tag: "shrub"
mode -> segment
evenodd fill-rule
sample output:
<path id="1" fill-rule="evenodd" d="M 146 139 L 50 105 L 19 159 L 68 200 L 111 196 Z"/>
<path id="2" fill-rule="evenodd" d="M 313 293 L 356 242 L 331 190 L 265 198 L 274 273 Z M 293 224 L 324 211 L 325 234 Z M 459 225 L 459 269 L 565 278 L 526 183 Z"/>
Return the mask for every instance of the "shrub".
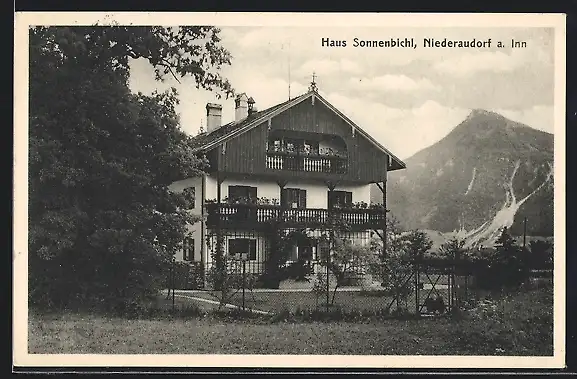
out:
<path id="1" fill-rule="evenodd" d="M 147 303 L 134 304 L 130 307 L 121 310 L 113 315 L 129 319 L 159 319 L 174 318 L 193 318 L 204 317 L 207 313 L 195 304 L 183 304 L 179 305 L 174 308 L 151 301 Z"/>
<path id="2" fill-rule="evenodd" d="M 298 260 L 298 261 L 290 263 L 288 266 L 284 267 L 280 270 L 280 275 L 282 279 L 293 279 L 297 281 L 308 281 L 307 277 L 313 273 L 313 270 L 310 264 L 306 261 L 302 260 Z"/>
<path id="3" fill-rule="evenodd" d="M 167 287 L 170 288 L 174 286 L 173 288 L 178 289 L 185 290 L 200 289 L 204 288 L 204 269 L 201 262 L 174 262 L 171 269 L 174 270 L 169 274 L 173 276 L 174 283 L 169 283 Z"/>

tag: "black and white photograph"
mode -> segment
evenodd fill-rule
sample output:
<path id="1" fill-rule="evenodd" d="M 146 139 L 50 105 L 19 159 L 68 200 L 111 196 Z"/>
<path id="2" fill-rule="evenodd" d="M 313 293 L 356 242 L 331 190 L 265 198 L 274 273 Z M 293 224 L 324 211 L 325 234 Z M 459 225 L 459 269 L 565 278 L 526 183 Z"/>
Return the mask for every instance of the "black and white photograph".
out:
<path id="1" fill-rule="evenodd" d="M 382 14 L 24 13 L 15 14 L 14 245 L 14 364 L 26 366 L 349 367 L 481 367 L 561 368 L 565 362 L 565 17 L 559 14 Z"/>

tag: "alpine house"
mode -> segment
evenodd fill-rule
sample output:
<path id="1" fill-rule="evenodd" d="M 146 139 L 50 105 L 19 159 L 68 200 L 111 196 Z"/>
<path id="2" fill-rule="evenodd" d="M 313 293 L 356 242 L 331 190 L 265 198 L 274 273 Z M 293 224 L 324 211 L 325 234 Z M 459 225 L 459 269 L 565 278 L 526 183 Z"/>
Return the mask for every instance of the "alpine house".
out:
<path id="1" fill-rule="evenodd" d="M 176 256 L 178 261 L 187 261 L 200 268 L 206 285 L 209 271 L 218 264 L 231 267 L 226 257 L 244 259 L 245 272 L 264 287 L 277 288 L 291 265 L 299 265 L 313 272 L 323 272 L 330 247 L 322 237 L 335 220 L 346 226 L 346 231 L 337 230 L 342 237 L 358 243 L 367 243 L 373 232 L 382 237 L 386 218 L 386 184 L 388 172 L 405 168 L 404 163 L 320 95 L 313 80 L 308 91 L 300 96 L 257 112 L 254 100 L 245 94 L 238 95 L 235 100 L 235 121 L 221 125 L 222 105 L 207 103 L 207 131 L 198 135 L 194 140 L 195 152 L 208 160 L 209 166 L 204 175 L 172 183 L 172 191 L 188 191 L 196 197 L 192 211 L 202 217 L 202 221 L 189 226 L 191 233 Z M 383 194 L 383 205 L 370 205 L 370 183 L 377 183 Z"/>

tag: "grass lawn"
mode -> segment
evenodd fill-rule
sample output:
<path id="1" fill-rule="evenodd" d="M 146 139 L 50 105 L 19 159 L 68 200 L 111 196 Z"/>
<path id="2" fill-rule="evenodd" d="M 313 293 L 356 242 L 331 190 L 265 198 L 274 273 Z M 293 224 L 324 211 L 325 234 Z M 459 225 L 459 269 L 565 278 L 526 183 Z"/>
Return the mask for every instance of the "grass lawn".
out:
<path id="1" fill-rule="evenodd" d="M 273 322 L 266 318 L 236 321 L 212 316 L 166 319 L 137 319 L 133 320 L 111 317 L 65 313 L 55 314 L 40 314 L 31 312 L 29 319 L 29 353 L 155 354 L 342 354 L 367 355 L 552 355 L 552 294 L 542 291 L 530 291 L 500 300 L 495 313 L 481 319 L 467 317 L 461 320 L 452 320 L 443 318 L 412 320 L 388 320 L 357 322 Z M 186 299 L 175 299 L 179 305 L 186 305 Z"/>

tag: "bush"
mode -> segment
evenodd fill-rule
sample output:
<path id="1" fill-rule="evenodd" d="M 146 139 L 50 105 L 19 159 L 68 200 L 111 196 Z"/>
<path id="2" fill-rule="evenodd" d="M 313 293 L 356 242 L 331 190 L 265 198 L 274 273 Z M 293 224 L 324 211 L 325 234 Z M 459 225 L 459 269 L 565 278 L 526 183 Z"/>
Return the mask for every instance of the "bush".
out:
<path id="1" fill-rule="evenodd" d="M 204 288 L 204 269 L 201 262 L 174 262 L 171 268 L 173 271 L 168 275 L 174 275 L 174 289 L 187 290 L 200 289 Z M 171 288 L 171 282 L 166 287 Z"/>
<path id="2" fill-rule="evenodd" d="M 313 270 L 311 266 L 308 262 L 301 260 L 294 262 L 290 263 L 288 266 L 284 267 L 280 270 L 280 276 L 283 280 L 286 279 L 293 279 L 297 281 L 308 281 L 307 277 L 313 273 Z"/>

